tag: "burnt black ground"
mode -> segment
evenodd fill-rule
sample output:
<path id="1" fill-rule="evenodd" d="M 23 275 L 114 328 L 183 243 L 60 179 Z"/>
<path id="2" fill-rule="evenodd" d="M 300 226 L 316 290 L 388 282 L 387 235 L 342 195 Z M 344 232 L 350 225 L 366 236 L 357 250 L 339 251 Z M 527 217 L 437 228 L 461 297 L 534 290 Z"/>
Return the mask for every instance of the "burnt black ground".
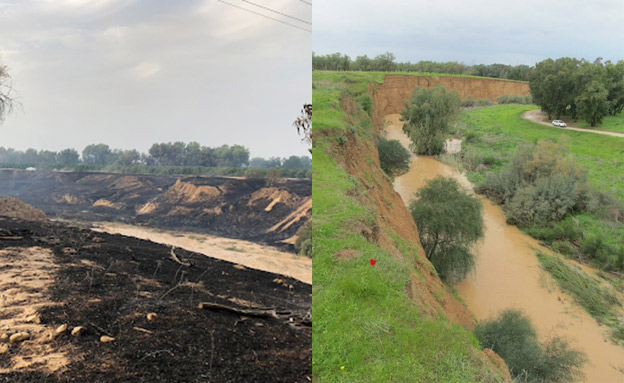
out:
<path id="1" fill-rule="evenodd" d="M 250 202 L 251 194 L 265 188 L 273 187 L 286 191 L 297 199 L 311 197 L 311 181 L 290 179 L 273 186 L 267 184 L 264 179 L 242 179 L 223 177 L 203 177 L 160 175 L 132 175 L 85 172 L 33 172 L 20 170 L 0 169 L 0 195 L 14 196 L 43 211 L 48 217 L 89 222 L 101 221 L 120 222 L 135 225 L 142 225 L 164 229 L 198 232 L 265 243 L 284 248 L 282 241 L 292 236 L 309 218 L 302 219 L 285 230 L 267 231 L 295 210 L 293 206 L 279 202 L 268 211 L 264 209 L 273 201 L 266 199 Z M 196 186 L 212 186 L 222 191 L 221 195 L 195 202 L 172 199 L 166 193 L 178 180 Z M 149 202 L 157 202 L 158 208 L 148 214 L 137 214 L 137 209 Z M 116 208 L 92 205 L 101 198 L 120 206 Z M 73 200 L 69 203 L 62 198 L 68 194 Z M 130 178 L 132 182 L 124 182 Z"/>
<path id="2" fill-rule="evenodd" d="M 235 268 L 234 264 L 178 249 L 176 253 L 182 260 L 190 260 L 192 267 L 182 266 L 170 259 L 170 248 L 144 240 L 100 233 L 56 223 L 38 223 L 0 218 L 0 235 L 14 239 L 0 240 L 0 248 L 37 246 L 52 249 L 58 269 L 53 286 L 49 287 L 49 301 L 62 303 L 45 309 L 41 312 L 42 323 L 52 329 L 66 322 L 71 327 L 80 325 L 88 327 L 86 334 L 78 338 L 63 334 L 52 341 L 57 348 L 72 345 L 76 359 L 63 372 L 50 375 L 41 369 L 0 375 L 0 382 L 87 382 L 308 382 L 311 375 L 311 326 L 293 327 L 283 319 L 247 317 L 227 311 L 198 310 L 197 303 L 205 301 L 243 308 L 244 301 L 305 315 L 311 308 L 311 286 L 290 278 L 261 271 Z M 105 344 L 98 342 L 101 334 L 116 337 L 114 342 Z M 10 355 L 0 355 L 0 366 L 9 367 Z M 158 314 L 157 320 L 150 322 L 145 317 L 150 311 Z M 136 331 L 133 327 L 148 329 L 152 334 Z M 19 346 L 12 346 L 10 353 L 19 352 Z M 194 288 L 179 282 L 194 282 Z M 285 283 L 275 283 L 277 277 Z"/>

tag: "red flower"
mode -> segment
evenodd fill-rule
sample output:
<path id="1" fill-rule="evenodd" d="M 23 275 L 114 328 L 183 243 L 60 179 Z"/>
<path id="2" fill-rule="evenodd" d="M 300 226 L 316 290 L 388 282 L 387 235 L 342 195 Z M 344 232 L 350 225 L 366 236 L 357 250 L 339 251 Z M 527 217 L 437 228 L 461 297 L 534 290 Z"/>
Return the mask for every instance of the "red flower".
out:
<path id="1" fill-rule="evenodd" d="M 371 266 L 376 266 L 374 265 L 378 262 L 374 259 L 370 259 L 370 262 Z"/>

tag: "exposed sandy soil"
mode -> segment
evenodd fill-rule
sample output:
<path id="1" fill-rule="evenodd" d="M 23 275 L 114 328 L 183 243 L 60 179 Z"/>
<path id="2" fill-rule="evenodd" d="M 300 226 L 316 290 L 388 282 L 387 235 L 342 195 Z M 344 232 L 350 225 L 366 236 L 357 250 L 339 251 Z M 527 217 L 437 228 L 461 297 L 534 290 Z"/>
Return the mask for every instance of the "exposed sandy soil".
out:
<path id="1" fill-rule="evenodd" d="M 173 246 L 242 265 L 251 268 L 288 276 L 306 283 L 312 283 L 312 262 L 310 258 L 296 255 L 292 253 L 280 251 L 273 247 L 247 241 L 220 237 L 208 235 L 161 230 L 122 224 L 101 222 L 94 225 L 94 230 L 114 234 L 119 234 L 148 240 L 158 243 Z"/>
<path id="2" fill-rule="evenodd" d="M 376 126 L 382 127 L 384 116 L 401 112 L 404 107 L 404 101 L 409 100 L 415 88 L 419 87 L 430 88 L 437 85 L 441 85 L 449 89 L 456 89 L 462 99 L 471 96 L 476 99 L 483 98 L 496 102 L 496 98 L 502 95 L 530 95 L 530 89 L 527 82 L 506 81 L 497 79 L 490 79 L 444 76 L 429 76 L 395 75 L 385 75 L 383 84 L 376 84 L 372 90 L 374 109 L 373 118 Z"/>
<path id="3" fill-rule="evenodd" d="M 309 382 L 311 377 L 311 286 L 292 278 L 252 269 L 177 248 L 174 253 L 180 263 L 173 259 L 170 247 L 134 238 L 95 232 L 58 223 L 44 223 L 0 218 L 0 335 L 28 331 L 31 338 L 17 344 L 0 340 L 0 383 L 45 382 L 55 383 L 66 382 Z M 68 324 L 68 331 L 52 338 L 48 335 L 63 324 Z M 76 337 L 68 334 L 76 326 L 84 326 L 84 334 Z M 199 309 L 199 302 L 209 302 L 211 309 Z M 109 342 L 101 342 L 104 335 L 115 339 Z M 35 313 L 39 319 L 25 319 Z M 156 317 L 149 320 L 148 313 L 155 313 Z"/>
<path id="4" fill-rule="evenodd" d="M 571 130 L 592 133 L 624 138 L 624 133 L 619 133 L 599 130 L 593 129 L 587 129 L 575 127 L 573 121 L 563 120 L 567 125 L 567 127 L 563 128 L 552 125 L 552 120 L 549 120 L 547 114 L 538 109 L 534 110 L 527 111 L 522 114 L 522 118 L 529 121 L 536 122 L 549 127 L 557 129 Z"/>
<path id="5" fill-rule="evenodd" d="M 0 216 L 9 217 L 42 222 L 48 220 L 42 211 L 27 204 L 14 197 L 2 196 L 0 198 Z"/>
<path id="6" fill-rule="evenodd" d="M 477 255 L 475 271 L 455 287 L 462 299 L 479 320 L 488 319 L 509 308 L 519 309 L 527 313 L 542 340 L 554 335 L 563 336 L 572 341 L 572 346 L 586 352 L 590 362 L 583 368 L 588 382 L 624 382 L 624 347 L 618 347 L 609 341 L 608 328 L 601 326 L 568 295 L 560 290 L 553 279 L 542 270 L 535 254 L 537 250 L 548 253 L 548 249 L 541 247 L 537 241 L 521 232 L 517 227 L 508 224 L 501 208 L 485 198 L 480 197 L 484 207 L 485 237 L 473 250 Z M 413 155 L 409 173 L 395 178 L 394 186 L 407 205 L 413 198 L 414 193 L 430 179 L 440 175 L 454 178 L 466 189 L 472 191 L 472 185 L 462 174 L 431 157 Z M 393 124 L 387 127 L 387 138 L 400 140 L 405 146 L 410 141 L 401 129 L 403 123 L 399 121 L 400 115 L 385 116 Z"/>
<path id="7" fill-rule="evenodd" d="M 11 369 L 0 367 L 0 374 L 9 372 L 13 369 L 24 369 L 38 364 L 50 371 L 56 371 L 68 363 L 67 354 L 70 347 L 63 347 L 56 349 L 51 345 L 51 332 L 43 325 L 39 321 L 37 312 L 43 308 L 51 305 L 46 296 L 48 287 L 54 282 L 53 274 L 56 270 L 56 266 L 53 261 L 53 253 L 48 249 L 34 246 L 32 247 L 8 247 L 0 250 L 0 335 L 4 338 L 16 333 L 28 333 L 29 339 L 20 345 L 20 353 L 12 357 Z M 6 354 L 11 350 L 10 343 L 0 343 L 0 354 Z M 5 241 L 14 241 L 19 236 L 9 236 L 14 239 Z M 10 233 L 3 231 L 0 235 Z"/>

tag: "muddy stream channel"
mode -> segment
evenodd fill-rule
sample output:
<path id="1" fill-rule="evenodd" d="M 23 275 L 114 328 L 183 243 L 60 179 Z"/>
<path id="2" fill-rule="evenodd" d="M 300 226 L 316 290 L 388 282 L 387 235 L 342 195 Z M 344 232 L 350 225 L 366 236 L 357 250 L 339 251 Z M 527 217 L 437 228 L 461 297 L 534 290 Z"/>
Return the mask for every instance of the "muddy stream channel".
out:
<path id="1" fill-rule="evenodd" d="M 566 294 L 561 291 L 548 273 L 542 270 L 535 254 L 537 250 L 549 253 L 536 240 L 524 234 L 516 227 L 507 224 L 503 211 L 491 201 L 481 197 L 484 209 L 485 236 L 475 247 L 474 252 L 477 256 L 475 271 L 455 287 L 462 299 L 478 320 L 488 319 L 509 308 L 519 309 L 528 315 L 542 340 L 557 335 L 568 339 L 574 347 L 585 352 L 589 360 L 584 369 L 587 382 L 624 382 L 624 348 L 612 344 L 608 338 L 609 327 L 601 326 Z M 414 197 L 414 193 L 430 179 L 440 175 L 454 178 L 463 186 L 472 192 L 472 185 L 463 174 L 431 157 L 413 155 L 409 172 L 395 179 L 394 186 L 407 205 Z M 386 126 L 386 138 L 398 140 L 409 149 L 409 140 L 402 130 L 402 124 L 398 113 L 384 117 L 390 124 Z"/>

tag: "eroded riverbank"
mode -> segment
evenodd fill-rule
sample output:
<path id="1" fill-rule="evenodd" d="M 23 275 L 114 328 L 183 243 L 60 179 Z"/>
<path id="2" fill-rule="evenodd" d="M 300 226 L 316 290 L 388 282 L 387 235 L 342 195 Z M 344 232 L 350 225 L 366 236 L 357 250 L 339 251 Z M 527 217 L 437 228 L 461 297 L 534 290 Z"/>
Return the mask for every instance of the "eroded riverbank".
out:
<path id="1" fill-rule="evenodd" d="M 589 361 L 584 370 L 587 382 L 624 382 L 624 348 L 612 344 L 608 338 L 608 328 L 600 325 L 586 312 L 572 301 L 571 297 L 561 291 L 551 277 L 542 270 L 535 254 L 536 249 L 548 253 L 536 240 L 524 234 L 516 227 L 507 224 L 501 208 L 484 198 L 480 198 L 484 207 L 485 237 L 473 250 L 477 255 L 475 271 L 456 287 L 460 296 L 478 320 L 490 318 L 509 308 L 520 309 L 528 315 L 542 339 L 557 335 L 570 339 L 572 345 L 586 353 Z M 462 186 L 472 191 L 472 185 L 461 173 L 431 157 L 413 156 L 409 172 L 395 179 L 394 188 L 408 205 L 413 198 L 414 193 L 430 179 L 440 175 L 457 179 Z M 409 139 L 403 132 L 399 113 L 385 116 L 390 123 L 386 128 L 386 138 L 399 140 L 404 146 L 409 147 Z"/>

